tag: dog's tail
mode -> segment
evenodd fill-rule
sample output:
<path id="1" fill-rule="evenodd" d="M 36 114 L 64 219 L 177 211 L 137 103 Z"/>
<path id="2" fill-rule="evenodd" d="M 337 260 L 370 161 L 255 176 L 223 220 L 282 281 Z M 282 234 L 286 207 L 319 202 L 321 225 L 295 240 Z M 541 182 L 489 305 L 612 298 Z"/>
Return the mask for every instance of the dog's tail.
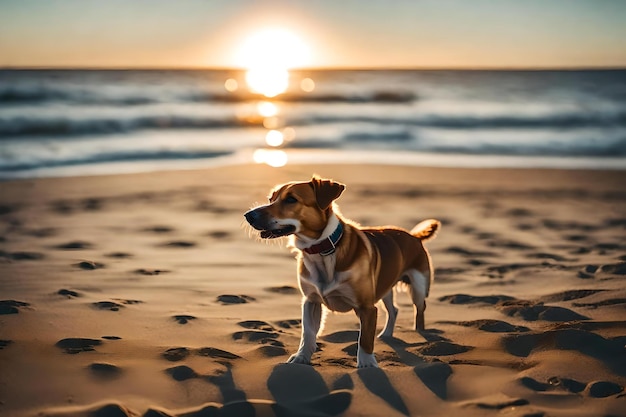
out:
<path id="1" fill-rule="evenodd" d="M 435 237 L 437 233 L 441 228 L 441 222 L 437 220 L 433 219 L 428 219 L 423 221 L 418 224 L 412 229 L 410 233 L 415 237 L 420 239 L 423 241 L 431 239 Z"/>

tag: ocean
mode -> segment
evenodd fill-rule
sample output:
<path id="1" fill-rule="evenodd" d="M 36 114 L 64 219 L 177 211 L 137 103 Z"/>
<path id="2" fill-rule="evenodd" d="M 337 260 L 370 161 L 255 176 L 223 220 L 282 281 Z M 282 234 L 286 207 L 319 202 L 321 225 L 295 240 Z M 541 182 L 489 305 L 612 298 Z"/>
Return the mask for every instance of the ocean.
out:
<path id="1" fill-rule="evenodd" d="M 348 70 L 291 71 L 286 92 L 270 97 L 248 91 L 244 71 L 208 70 L 0 70 L 0 179 L 149 171 L 256 162 L 279 166 L 294 162 L 368 162 L 394 164 L 479 167 L 496 166 L 626 169 L 626 70 L 542 71 Z"/>

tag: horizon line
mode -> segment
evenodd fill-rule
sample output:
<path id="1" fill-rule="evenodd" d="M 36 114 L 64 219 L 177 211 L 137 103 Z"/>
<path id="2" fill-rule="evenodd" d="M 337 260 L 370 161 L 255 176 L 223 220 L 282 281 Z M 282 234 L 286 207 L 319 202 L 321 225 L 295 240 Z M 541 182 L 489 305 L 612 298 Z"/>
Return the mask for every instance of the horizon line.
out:
<path id="1" fill-rule="evenodd" d="M 622 70 L 626 70 L 626 65 L 622 66 L 590 66 L 515 66 L 507 67 L 503 66 L 449 67 L 428 67 L 394 66 L 386 67 L 364 66 L 340 66 L 291 68 L 290 71 L 581 71 L 604 70 L 609 71 Z M 236 67 L 206 66 L 50 66 L 42 65 L 22 66 L 0 65 L 0 71 L 9 70 L 73 70 L 96 71 L 196 71 L 246 71 L 246 68 Z"/>

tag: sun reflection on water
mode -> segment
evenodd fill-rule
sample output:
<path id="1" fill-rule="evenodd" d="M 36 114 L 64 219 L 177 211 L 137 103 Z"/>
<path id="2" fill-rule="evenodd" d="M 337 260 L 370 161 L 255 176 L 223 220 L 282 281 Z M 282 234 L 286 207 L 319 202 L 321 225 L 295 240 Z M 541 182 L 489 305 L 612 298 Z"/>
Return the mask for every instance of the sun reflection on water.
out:
<path id="1" fill-rule="evenodd" d="M 261 94 L 269 98 L 271 98 L 283 93 L 287 90 L 289 83 L 289 73 L 287 69 L 279 68 L 270 67 L 261 67 L 248 70 L 246 74 L 246 81 L 251 91 Z"/>
<path id="2" fill-rule="evenodd" d="M 309 49 L 301 40 L 290 31 L 275 28 L 261 31 L 249 37 L 239 50 L 239 61 L 246 70 L 241 86 L 234 78 L 228 79 L 223 86 L 230 93 L 242 94 L 242 88 L 246 88 L 252 99 L 264 98 L 256 103 L 254 115 L 247 114 L 244 120 L 251 121 L 260 120 L 263 127 L 267 130 L 264 137 L 267 148 L 256 149 L 253 154 L 253 160 L 257 163 L 263 163 L 275 167 L 285 166 L 289 160 L 286 152 L 280 149 L 296 138 L 295 128 L 285 125 L 285 118 L 281 113 L 287 103 L 279 97 L 288 92 L 292 94 L 310 93 L 315 90 L 316 86 L 312 78 L 306 77 L 293 80 L 291 72 L 294 68 L 306 66 L 309 62 Z"/>
<path id="3" fill-rule="evenodd" d="M 281 150 L 271 149 L 256 149 L 253 154 L 253 161 L 260 164 L 264 163 L 270 166 L 275 167 L 281 167 L 286 165 L 288 161 L 287 153 Z"/>

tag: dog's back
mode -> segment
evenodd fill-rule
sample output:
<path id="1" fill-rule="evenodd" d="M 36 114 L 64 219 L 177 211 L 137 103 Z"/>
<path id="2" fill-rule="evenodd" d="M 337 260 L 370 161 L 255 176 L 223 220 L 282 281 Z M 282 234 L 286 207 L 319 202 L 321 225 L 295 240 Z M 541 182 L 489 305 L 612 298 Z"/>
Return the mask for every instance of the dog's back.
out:
<path id="1" fill-rule="evenodd" d="M 425 290 L 427 296 L 432 276 L 430 258 L 422 242 L 434 236 L 440 227 L 440 221 L 429 219 L 418 224 L 411 232 L 395 227 L 365 227 L 359 229 L 375 250 L 376 254 L 373 259 L 373 270 L 377 271 L 376 296 L 377 300 L 384 296 L 408 271 L 417 270 L 423 275 L 429 278 Z"/>

